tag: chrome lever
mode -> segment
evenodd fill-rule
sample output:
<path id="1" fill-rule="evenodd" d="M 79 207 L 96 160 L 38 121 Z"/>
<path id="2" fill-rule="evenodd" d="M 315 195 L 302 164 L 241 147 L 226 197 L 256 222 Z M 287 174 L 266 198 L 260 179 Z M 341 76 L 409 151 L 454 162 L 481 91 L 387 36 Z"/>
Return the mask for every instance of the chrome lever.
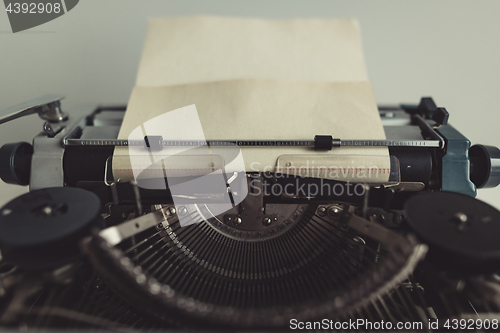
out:
<path id="1" fill-rule="evenodd" d="M 68 115 L 60 109 L 60 102 L 65 96 L 57 95 L 45 95 L 35 99 L 16 105 L 0 111 L 0 115 L 6 115 L 4 116 L 0 116 L 0 124 L 25 116 L 37 113 L 41 119 L 54 123 L 63 122 L 68 119 Z"/>

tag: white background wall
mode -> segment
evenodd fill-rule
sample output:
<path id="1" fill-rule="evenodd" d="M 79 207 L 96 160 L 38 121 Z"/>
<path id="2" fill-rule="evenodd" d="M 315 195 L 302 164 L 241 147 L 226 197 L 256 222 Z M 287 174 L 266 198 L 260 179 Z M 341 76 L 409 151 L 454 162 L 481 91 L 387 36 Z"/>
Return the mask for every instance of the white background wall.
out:
<path id="1" fill-rule="evenodd" d="M 0 110 L 46 93 L 58 93 L 66 95 L 63 106 L 69 111 L 77 105 L 92 103 L 126 103 L 133 85 L 149 17 L 205 14 L 273 18 L 308 17 L 357 18 L 361 24 L 367 67 L 379 104 L 408 102 L 416 104 L 421 96 L 432 96 L 439 106 L 446 107 L 450 113 L 450 122 L 473 142 L 500 146 L 500 108 L 498 104 L 500 95 L 500 1 L 424 0 L 398 1 L 269 0 L 82 0 L 72 11 L 53 21 L 24 32 L 12 34 L 5 11 L 0 10 Z M 29 142 L 41 129 L 42 122 L 35 116 L 0 126 L 0 144 L 24 140 Z M 23 192 L 27 189 L 0 183 L 0 205 Z M 500 188 L 480 191 L 479 198 L 500 208 Z"/>

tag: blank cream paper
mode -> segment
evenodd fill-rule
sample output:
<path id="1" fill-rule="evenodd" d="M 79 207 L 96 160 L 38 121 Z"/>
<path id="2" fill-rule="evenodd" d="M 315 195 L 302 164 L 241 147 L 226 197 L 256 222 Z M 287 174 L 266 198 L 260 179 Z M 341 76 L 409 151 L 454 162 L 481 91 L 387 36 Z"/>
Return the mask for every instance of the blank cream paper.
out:
<path id="1" fill-rule="evenodd" d="M 330 20 L 308 19 L 273 20 L 219 17 L 184 17 L 180 18 L 156 19 L 151 20 L 139 68 L 136 86 L 161 86 L 236 79 L 269 79 L 335 82 L 360 81 L 368 81 L 363 55 L 359 28 L 356 20 Z"/>
<path id="2" fill-rule="evenodd" d="M 329 135 L 343 139 L 386 139 L 371 87 L 366 74 L 357 22 L 353 20 L 270 20 L 210 17 L 151 19 L 136 82 L 119 135 L 119 139 L 127 139 L 132 130 L 154 117 L 195 103 L 206 140 L 260 140 L 271 139 L 312 140 L 317 135 Z M 249 147 L 241 149 L 247 171 L 281 171 L 333 179 L 375 182 L 383 182 L 388 180 L 389 161 L 387 147 L 344 148 L 321 152 L 306 148 L 281 148 Z M 130 180 L 132 173 L 123 171 L 131 168 L 128 160 L 129 148 L 116 147 L 113 168 L 115 179 Z M 355 174 L 360 169 L 375 167 L 381 171 L 370 176 Z M 347 170 L 353 171 L 332 173 L 324 170 Z M 323 173 L 313 173 L 318 167 Z"/>

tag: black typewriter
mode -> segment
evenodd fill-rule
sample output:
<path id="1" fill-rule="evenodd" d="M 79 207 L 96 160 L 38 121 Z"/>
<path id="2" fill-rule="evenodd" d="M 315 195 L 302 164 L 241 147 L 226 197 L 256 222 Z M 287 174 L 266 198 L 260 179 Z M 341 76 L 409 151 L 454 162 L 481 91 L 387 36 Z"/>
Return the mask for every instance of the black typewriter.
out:
<path id="1" fill-rule="evenodd" d="M 114 147 L 123 143 L 117 137 L 126 107 L 100 107 L 66 112 L 61 109 L 60 96 L 45 96 L 10 109 L 11 115 L 0 119 L 0 124 L 36 112 L 44 121 L 43 130 L 31 143 L 5 143 L 0 150 L 0 176 L 4 182 L 30 186 L 30 192 L 13 200 L 0 209 L 0 327 L 11 330 L 84 329 L 117 329 L 154 331 L 170 329 L 245 330 L 329 329 L 348 330 L 398 330 L 427 331 L 439 329 L 457 329 L 498 330 L 500 323 L 500 211 L 475 199 L 476 189 L 494 187 L 500 183 L 500 149 L 491 146 L 475 145 L 448 123 L 449 113 L 443 108 L 437 108 L 432 98 L 422 98 L 419 104 L 379 108 L 387 140 L 348 142 L 322 135 L 303 143 L 315 149 L 333 149 L 340 145 L 387 145 L 391 158 L 390 182 L 383 184 L 363 184 L 363 196 L 315 195 L 277 195 L 264 190 L 273 184 L 295 187 L 320 181 L 312 177 L 284 177 L 277 173 L 266 172 L 235 175 L 240 182 L 227 180 L 223 187 L 223 196 L 237 195 L 239 186 L 245 186 L 252 181 L 262 191 L 257 195 L 247 197 L 223 214 L 211 216 L 207 193 L 177 198 L 175 206 L 170 189 L 146 189 L 137 182 L 118 182 L 110 172 Z M 159 138 L 146 137 L 142 146 L 159 149 L 169 143 Z M 203 222 L 181 227 L 180 219 L 195 216 Z M 251 145 L 256 143 L 236 141 L 235 145 Z M 339 181 L 322 179 L 333 186 Z"/>

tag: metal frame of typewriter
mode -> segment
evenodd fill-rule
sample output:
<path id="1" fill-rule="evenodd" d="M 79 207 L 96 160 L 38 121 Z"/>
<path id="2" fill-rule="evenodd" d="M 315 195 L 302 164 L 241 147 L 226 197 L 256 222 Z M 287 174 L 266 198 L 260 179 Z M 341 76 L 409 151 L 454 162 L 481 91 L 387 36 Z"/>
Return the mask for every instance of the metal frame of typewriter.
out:
<path id="1" fill-rule="evenodd" d="M 427 188 L 458 192 L 472 196 L 476 195 L 476 187 L 470 180 L 470 162 L 468 156 L 470 141 L 447 123 L 448 114 L 443 108 L 436 108 L 431 98 L 426 98 L 418 105 L 402 105 L 398 107 L 380 107 L 379 111 L 387 139 L 393 146 L 389 147 L 390 155 L 398 157 L 399 165 L 400 181 L 404 183 L 422 183 L 422 176 L 427 179 L 423 183 Z M 90 165 L 80 164 L 89 155 L 102 157 L 104 153 L 112 156 L 113 146 L 105 143 L 116 139 L 126 107 L 87 107 L 71 111 L 75 115 L 85 115 L 82 120 L 72 116 L 65 122 L 54 124 L 48 122 L 44 123 L 44 131 L 33 139 L 33 148 L 34 152 L 31 165 L 30 190 L 54 186 L 63 186 L 69 182 L 74 184 L 73 175 L 66 175 L 71 159 L 75 160 L 81 168 L 70 173 L 79 172 L 84 181 L 103 181 L 110 178 L 105 172 L 101 158 Z M 423 140 L 438 143 L 433 147 L 410 144 Z M 437 123 L 432 117 L 438 113 L 445 113 Z M 90 140 L 101 144 L 92 146 L 84 145 Z M 417 172 L 424 164 L 428 163 L 423 172 Z M 63 145 L 69 139 L 73 140 L 72 145 Z M 80 156 L 75 155 L 72 151 L 77 151 Z M 99 151 L 95 155 L 92 150 Z M 100 170 L 94 169 L 98 165 Z M 407 189 L 410 184 L 405 184 Z M 78 142 L 82 143 L 79 148 Z"/>

